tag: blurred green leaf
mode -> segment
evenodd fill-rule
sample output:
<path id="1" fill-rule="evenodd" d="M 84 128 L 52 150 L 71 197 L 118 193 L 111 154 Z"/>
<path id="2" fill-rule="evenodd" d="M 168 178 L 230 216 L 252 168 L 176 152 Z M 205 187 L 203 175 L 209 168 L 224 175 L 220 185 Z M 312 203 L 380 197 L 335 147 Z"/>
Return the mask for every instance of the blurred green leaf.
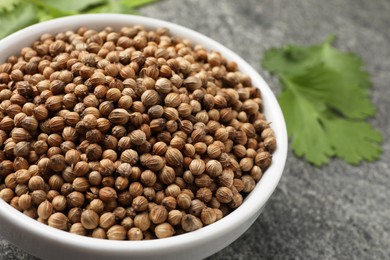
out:
<path id="1" fill-rule="evenodd" d="M 40 0 L 27 0 L 34 4 L 37 8 L 37 15 L 39 19 L 40 22 L 43 21 L 61 17 L 66 16 L 77 14 L 77 12 L 73 11 L 69 11 L 63 10 L 49 4 L 44 3 Z"/>
<path id="2" fill-rule="evenodd" d="M 124 0 L 120 1 L 122 5 L 134 8 L 138 8 L 143 6 L 159 1 L 157 0 Z"/>
<path id="3" fill-rule="evenodd" d="M 114 1 L 109 1 L 106 4 L 98 6 L 89 10 L 88 9 L 88 13 L 121 13 L 134 14 L 138 14 L 137 10 L 135 8 L 125 5 L 122 4 L 122 2 Z"/>
<path id="4" fill-rule="evenodd" d="M 61 11 L 76 12 L 80 12 L 87 9 L 91 7 L 97 6 L 102 4 L 106 4 L 109 0 L 40 0 L 41 4 L 44 6 L 49 6 Z"/>
<path id="5" fill-rule="evenodd" d="M 23 0 L 0 0 L 0 15 L 3 12 L 10 12 L 14 10 L 14 8 Z"/>
<path id="6" fill-rule="evenodd" d="M 0 39 L 18 30 L 35 23 L 60 17 L 85 13 L 113 13 L 134 14 L 138 14 L 137 8 L 159 1 L 157 0 L 0 0 Z"/>
<path id="7" fill-rule="evenodd" d="M 39 21 L 36 14 L 36 9 L 34 5 L 27 3 L 21 3 L 15 6 L 14 6 L 12 11 L 10 12 L 1 13 L 0 18 L 0 39 L 18 30 L 35 23 Z"/>

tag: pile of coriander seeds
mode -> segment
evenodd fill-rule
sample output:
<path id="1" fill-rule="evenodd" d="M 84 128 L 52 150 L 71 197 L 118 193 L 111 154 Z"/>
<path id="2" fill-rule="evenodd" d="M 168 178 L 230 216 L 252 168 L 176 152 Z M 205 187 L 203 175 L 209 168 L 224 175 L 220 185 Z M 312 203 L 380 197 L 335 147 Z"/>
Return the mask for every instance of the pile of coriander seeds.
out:
<path id="1" fill-rule="evenodd" d="M 262 101 L 260 91 L 252 86 L 251 79 L 239 71 L 235 62 L 227 60 L 215 51 L 208 51 L 201 46 L 171 35 L 167 29 L 146 30 L 143 26 L 128 26 L 116 31 L 110 28 L 98 31 L 82 27 L 75 32 L 69 31 L 55 35 L 44 34 L 30 47 L 23 48 L 19 56 L 12 56 L 0 65 L 0 198 L 24 214 L 50 226 L 76 234 L 98 238 L 118 240 L 137 240 L 163 238 L 196 230 L 219 220 L 241 205 L 246 195 L 252 191 L 272 161 L 272 154 L 276 147 L 274 134 L 262 112 Z"/>

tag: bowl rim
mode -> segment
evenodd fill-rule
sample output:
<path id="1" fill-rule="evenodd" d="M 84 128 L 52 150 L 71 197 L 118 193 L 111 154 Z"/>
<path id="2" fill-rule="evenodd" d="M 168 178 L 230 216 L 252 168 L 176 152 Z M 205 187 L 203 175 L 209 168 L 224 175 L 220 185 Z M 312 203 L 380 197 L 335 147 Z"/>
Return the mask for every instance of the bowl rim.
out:
<path id="1" fill-rule="evenodd" d="M 123 20 L 123 26 L 134 24 L 142 25 L 149 29 L 154 29 L 160 27 L 165 27 L 169 29 L 171 34 L 191 40 L 194 44 L 200 44 L 208 50 L 218 51 L 229 60 L 233 60 L 238 64 L 239 70 L 250 76 L 255 86 L 260 88 L 264 101 L 264 108 L 271 107 L 265 111 L 267 119 L 272 118 L 271 126 L 275 133 L 277 141 L 277 148 L 273 155 L 273 163 L 267 170 L 252 192 L 246 197 L 242 205 L 228 215 L 216 222 L 195 231 L 167 238 L 143 241 L 117 241 L 98 239 L 73 234 L 50 227 L 24 215 L 5 202 L 0 200 L 0 218 L 15 226 L 17 226 L 34 235 L 74 247 L 104 251 L 120 251 L 124 253 L 159 250 L 162 255 L 164 251 L 168 251 L 175 247 L 184 246 L 206 238 L 210 241 L 216 239 L 237 228 L 263 208 L 280 181 L 286 161 L 288 144 L 286 127 L 282 112 L 278 103 L 270 88 L 258 72 L 238 55 L 220 43 L 200 33 L 177 24 L 162 20 L 148 17 L 119 14 L 84 14 L 59 18 L 36 24 L 23 29 L 8 36 L 0 41 L 0 61 L 3 55 L 3 60 L 11 54 L 2 53 L 21 39 L 33 36 L 37 37 L 46 32 L 59 32 L 64 31 L 69 27 L 74 28 L 78 27 L 76 23 L 91 27 L 99 21 L 112 21 Z M 272 127 L 276 124 L 277 128 Z"/>

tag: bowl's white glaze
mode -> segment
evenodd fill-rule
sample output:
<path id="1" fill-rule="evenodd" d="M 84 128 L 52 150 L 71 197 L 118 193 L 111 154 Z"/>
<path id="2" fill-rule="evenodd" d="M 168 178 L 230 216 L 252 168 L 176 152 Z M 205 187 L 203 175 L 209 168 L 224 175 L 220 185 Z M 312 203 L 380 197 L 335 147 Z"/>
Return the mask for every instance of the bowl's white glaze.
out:
<path id="1" fill-rule="evenodd" d="M 0 62 L 4 62 L 8 56 L 18 54 L 22 48 L 28 46 L 44 33 L 56 33 L 76 29 L 82 26 L 86 26 L 92 29 L 102 29 L 108 25 L 118 30 L 122 26 L 139 24 L 151 29 L 159 27 L 169 28 L 171 34 L 192 40 L 192 42 L 202 44 L 206 49 L 218 51 L 229 60 L 237 62 L 240 71 L 250 76 L 254 86 L 260 88 L 264 103 L 264 112 L 268 121 L 272 122 L 271 126 L 275 132 L 278 147 L 273 156 L 273 163 L 256 187 L 247 197 L 242 205 L 230 214 L 219 221 L 194 232 L 163 239 L 144 241 L 114 241 L 89 238 L 54 229 L 28 217 L 14 209 L 4 201 L 0 200 L 0 231 L 1 235 L 17 246 L 34 255 L 44 259 L 196 259 L 202 259 L 217 252 L 231 243 L 244 233 L 256 220 L 281 178 L 285 163 L 287 151 L 287 135 L 283 115 L 275 97 L 271 90 L 262 78 L 252 67 L 236 54 L 208 37 L 194 31 L 172 23 L 145 17 L 114 14 L 92 14 L 68 17 L 52 20 L 28 27 L 11 35 L 0 41 Z"/>

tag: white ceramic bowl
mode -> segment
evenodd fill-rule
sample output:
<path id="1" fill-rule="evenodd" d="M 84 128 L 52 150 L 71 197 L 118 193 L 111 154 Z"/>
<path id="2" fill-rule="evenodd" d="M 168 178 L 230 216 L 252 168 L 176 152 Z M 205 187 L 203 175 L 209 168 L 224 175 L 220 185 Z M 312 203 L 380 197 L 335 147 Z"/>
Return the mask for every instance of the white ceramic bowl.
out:
<path id="1" fill-rule="evenodd" d="M 43 33 L 56 33 L 68 30 L 74 30 L 82 26 L 86 26 L 92 29 L 102 29 L 108 25 L 118 30 L 122 26 L 139 24 L 149 28 L 165 27 L 170 29 L 171 35 L 177 35 L 203 45 L 206 49 L 219 51 L 226 59 L 236 61 L 240 71 L 250 76 L 254 85 L 260 88 L 264 103 L 264 110 L 267 120 L 272 122 L 271 126 L 275 132 L 278 147 L 273 156 L 273 162 L 253 191 L 246 198 L 242 205 L 230 214 L 217 222 L 193 232 L 168 238 L 145 241 L 114 241 L 97 239 L 76 235 L 49 227 L 34 220 L 17 211 L 0 199 L 0 232 L 2 236 L 29 253 L 44 259 L 171 259 L 202 259 L 215 253 L 227 246 L 243 234 L 253 223 L 258 217 L 277 185 L 282 175 L 287 153 L 287 137 L 285 123 L 281 110 L 273 93 L 259 74 L 247 63 L 237 55 L 225 47 L 204 35 L 178 25 L 163 21 L 144 17 L 114 14 L 95 14 L 91 15 L 82 15 L 57 19 L 31 26 L 15 33 L 0 41 L 0 64 L 9 56 L 18 54 L 22 48 L 28 46 Z"/>

